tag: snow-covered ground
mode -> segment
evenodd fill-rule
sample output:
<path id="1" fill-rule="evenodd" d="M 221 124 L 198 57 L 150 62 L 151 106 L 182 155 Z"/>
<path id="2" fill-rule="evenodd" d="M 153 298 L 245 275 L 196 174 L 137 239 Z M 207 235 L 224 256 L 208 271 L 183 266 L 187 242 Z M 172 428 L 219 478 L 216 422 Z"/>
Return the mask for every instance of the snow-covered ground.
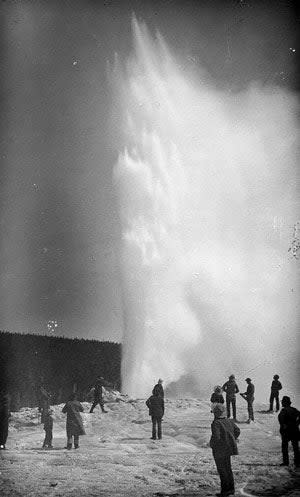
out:
<path id="1" fill-rule="evenodd" d="M 89 414 L 90 403 L 83 403 L 85 411 L 82 415 L 87 435 L 80 437 L 80 449 L 66 451 L 65 416 L 61 411 L 63 405 L 54 406 L 54 450 L 42 450 L 44 431 L 35 408 L 24 408 L 11 415 L 7 450 L 0 452 L 1 474 L 1 497 L 16 496 L 70 496 L 75 497 L 92 496 L 119 497 L 132 495 L 137 497 L 156 496 L 212 496 L 219 491 L 219 479 L 208 443 L 212 418 L 209 402 L 196 399 L 166 400 L 166 410 L 163 425 L 163 440 L 151 441 L 151 424 L 145 400 L 134 400 L 117 393 L 107 396 L 106 408 L 109 413 L 103 414 L 97 406 L 93 414 Z M 252 496 L 300 496 L 300 470 L 280 466 L 281 454 L 277 416 L 265 412 L 267 405 L 256 405 L 254 424 L 246 424 L 246 402 L 238 399 L 238 415 L 240 430 L 239 455 L 232 458 L 237 491 L 237 495 Z"/>

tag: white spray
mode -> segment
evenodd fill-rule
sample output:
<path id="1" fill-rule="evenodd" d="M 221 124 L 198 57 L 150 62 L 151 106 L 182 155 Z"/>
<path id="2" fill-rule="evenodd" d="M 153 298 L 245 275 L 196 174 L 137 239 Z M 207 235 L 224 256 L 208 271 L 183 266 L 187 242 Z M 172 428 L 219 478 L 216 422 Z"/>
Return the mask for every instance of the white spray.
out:
<path id="1" fill-rule="evenodd" d="M 286 357 L 294 347 L 299 313 L 296 302 L 299 292 L 296 272 L 300 268 L 288 250 L 297 211 L 295 152 L 297 133 L 294 120 L 295 102 L 291 96 L 278 89 L 266 89 L 254 83 L 246 92 L 233 95 L 214 89 L 204 71 L 192 75 L 184 63 L 172 55 L 159 35 L 153 41 L 145 26 L 133 20 L 134 52 L 124 68 L 117 60 L 114 69 L 114 80 L 119 107 L 123 145 L 114 173 L 119 194 L 122 231 L 121 259 L 125 332 L 123 341 L 122 380 L 123 391 L 133 396 L 147 396 L 157 377 L 163 377 L 167 384 L 188 376 L 195 378 L 200 390 L 204 383 L 210 387 L 231 372 L 243 375 L 262 364 L 269 364 L 268 375 L 276 373 L 278 350 L 288 326 L 289 344 L 284 352 Z"/>

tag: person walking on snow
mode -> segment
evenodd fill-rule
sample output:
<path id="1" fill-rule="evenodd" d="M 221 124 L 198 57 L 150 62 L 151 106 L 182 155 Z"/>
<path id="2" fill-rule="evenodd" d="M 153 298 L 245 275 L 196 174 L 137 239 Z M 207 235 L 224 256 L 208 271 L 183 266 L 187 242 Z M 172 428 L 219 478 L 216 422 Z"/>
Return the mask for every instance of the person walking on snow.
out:
<path id="1" fill-rule="evenodd" d="M 162 429 L 161 425 L 162 423 L 162 419 L 164 415 L 164 399 L 158 393 L 158 392 L 153 389 L 153 394 L 147 399 L 146 404 L 149 409 L 149 414 L 152 420 L 152 435 L 151 439 L 156 440 L 156 425 L 157 427 L 157 435 L 158 439 L 162 439 Z"/>
<path id="2" fill-rule="evenodd" d="M 104 409 L 103 388 L 101 387 L 105 386 L 109 387 L 113 387 L 113 385 L 105 380 L 102 376 L 96 379 L 95 386 L 93 390 L 94 399 L 93 403 L 89 412 L 93 413 L 94 408 L 99 404 L 102 412 L 106 413 L 108 412 Z"/>
<path id="3" fill-rule="evenodd" d="M 250 423 L 252 420 L 254 423 L 254 418 L 253 407 L 254 397 L 255 387 L 250 378 L 246 378 L 247 386 L 248 384 L 246 392 L 239 394 L 247 401 L 248 413 L 248 418 L 247 423 Z"/>
<path id="4" fill-rule="evenodd" d="M 269 402 L 270 402 L 269 412 L 273 412 L 273 405 L 275 399 L 276 405 L 276 412 L 278 412 L 280 408 L 279 401 L 279 392 L 282 388 L 282 384 L 279 380 L 279 374 L 278 376 L 277 374 L 273 376 L 273 380 L 271 386 L 271 391 L 270 398 Z"/>
<path id="5" fill-rule="evenodd" d="M 235 375 L 231 374 L 228 381 L 224 384 L 222 388 L 223 390 L 226 394 L 226 401 L 227 417 L 230 418 L 230 406 L 232 406 L 233 415 L 233 419 L 236 420 L 236 395 L 239 391 L 239 389 L 235 380 Z"/>
<path id="6" fill-rule="evenodd" d="M 236 441 L 240 434 L 240 430 L 233 420 L 226 418 L 224 404 L 215 404 L 213 408 L 214 419 L 211 425 L 211 429 L 212 433 L 210 441 L 210 445 L 218 472 L 220 477 L 221 487 L 221 492 L 217 494 L 218 496 L 225 497 L 235 494 L 235 489 L 234 478 L 231 466 L 231 455 L 238 455 L 237 443 Z"/>

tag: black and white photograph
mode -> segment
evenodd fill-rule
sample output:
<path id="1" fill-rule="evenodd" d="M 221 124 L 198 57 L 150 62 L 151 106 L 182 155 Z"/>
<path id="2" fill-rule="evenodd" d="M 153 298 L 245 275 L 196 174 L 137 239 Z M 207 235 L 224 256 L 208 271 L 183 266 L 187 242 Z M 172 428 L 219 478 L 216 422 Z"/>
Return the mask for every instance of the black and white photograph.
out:
<path id="1" fill-rule="evenodd" d="M 0 491 L 1 497 L 300 497 L 300 139 L 299 4 L 291 0 L 1 0 L 0 231 Z"/>

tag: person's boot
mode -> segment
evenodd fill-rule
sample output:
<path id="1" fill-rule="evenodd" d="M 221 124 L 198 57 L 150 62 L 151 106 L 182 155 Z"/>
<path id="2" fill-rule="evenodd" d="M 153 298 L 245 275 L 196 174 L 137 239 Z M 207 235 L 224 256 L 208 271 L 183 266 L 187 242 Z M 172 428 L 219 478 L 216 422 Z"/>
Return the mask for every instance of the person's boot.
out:
<path id="1" fill-rule="evenodd" d="M 72 449 L 72 444 L 71 443 L 67 443 L 67 446 L 64 448 L 70 450 Z"/>
<path id="2" fill-rule="evenodd" d="M 77 445 L 76 443 L 74 446 L 75 449 L 78 449 L 79 447 L 78 443 Z"/>

